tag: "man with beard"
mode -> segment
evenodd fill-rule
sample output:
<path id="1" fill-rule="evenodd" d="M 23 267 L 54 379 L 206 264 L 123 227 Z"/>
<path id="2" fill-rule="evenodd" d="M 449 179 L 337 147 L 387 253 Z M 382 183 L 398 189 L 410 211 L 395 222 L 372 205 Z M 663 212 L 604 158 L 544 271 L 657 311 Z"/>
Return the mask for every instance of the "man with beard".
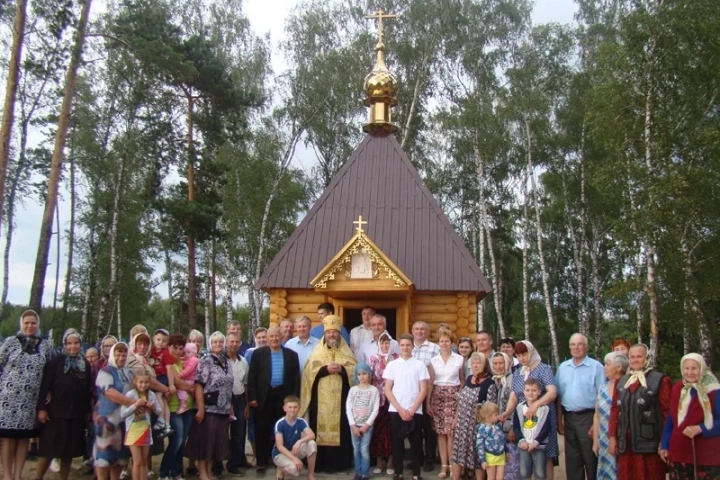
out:
<path id="1" fill-rule="evenodd" d="M 346 418 L 346 402 L 356 361 L 348 345 L 341 336 L 341 324 L 340 319 L 331 314 L 323 318 L 324 335 L 319 345 L 314 349 L 303 370 L 300 417 L 308 411 L 311 429 L 315 432 L 318 451 L 316 462 L 316 470 L 331 473 L 349 469 L 352 463 L 353 452 L 350 428 Z"/>

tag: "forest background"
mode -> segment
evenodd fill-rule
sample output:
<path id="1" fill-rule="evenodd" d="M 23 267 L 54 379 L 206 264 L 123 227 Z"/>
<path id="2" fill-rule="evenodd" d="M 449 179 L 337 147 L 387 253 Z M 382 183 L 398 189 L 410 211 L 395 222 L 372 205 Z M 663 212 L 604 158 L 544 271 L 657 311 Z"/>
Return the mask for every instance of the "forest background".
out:
<path id="1" fill-rule="evenodd" d="M 552 365 L 567 357 L 569 334 L 579 330 L 591 339 L 591 352 L 600 358 L 616 336 L 648 343 L 659 366 L 672 374 L 682 353 L 698 350 L 711 363 L 720 317 L 720 156 L 720 3 L 715 0 L 578 0 L 573 24 L 532 23 L 532 3 L 526 0 L 303 0 L 291 11 L 280 43 L 255 33 L 240 0 L 124 0 L 98 4 L 99 0 L 1 0 L 0 37 L 6 55 L 0 68 L 7 84 L 0 144 L 1 233 L 4 249 L 0 334 L 13 335 L 20 312 L 28 305 L 42 311 L 42 327 L 56 338 L 71 325 L 93 340 L 110 332 L 125 337 L 131 325 L 211 332 L 233 317 L 251 328 L 267 322 L 266 296 L 251 286 L 361 139 L 365 118 L 361 82 L 370 69 L 377 35 L 363 15 L 382 8 L 399 16 L 385 25 L 388 64 L 399 80 L 398 139 L 490 281 L 495 292 L 480 303 L 478 325 L 498 336 L 531 339 Z M 20 273 L 32 281 L 27 305 L 7 303 L 12 249 L 32 249 L 36 246 L 12 244 L 19 208 L 32 201 L 45 207 L 34 271 Z M 306 170 L 296 162 L 298 148 L 313 152 L 318 163 Z M 69 205 L 69 218 L 59 219 L 58 190 Z M 51 304 L 41 305 L 46 282 L 54 287 Z M 272 69 L 273 48 L 282 52 L 282 70 Z"/>

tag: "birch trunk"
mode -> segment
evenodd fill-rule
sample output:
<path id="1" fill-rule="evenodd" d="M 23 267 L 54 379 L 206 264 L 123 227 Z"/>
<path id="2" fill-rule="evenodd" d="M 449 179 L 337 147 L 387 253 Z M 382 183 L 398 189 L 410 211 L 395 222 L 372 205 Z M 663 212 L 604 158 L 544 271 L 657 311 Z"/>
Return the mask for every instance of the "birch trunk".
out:
<path id="1" fill-rule="evenodd" d="M 211 287 L 211 279 L 209 273 L 211 260 L 208 257 L 206 260 L 206 273 L 204 281 L 204 301 L 205 333 L 205 338 L 209 339 L 211 333 L 214 333 L 214 331 L 211 332 L 211 307 L 210 303 L 211 299 L 210 291 Z M 209 348 L 209 341 L 208 346 Z"/>
<path id="2" fill-rule="evenodd" d="M 8 73 L 6 81 L 5 95 L 2 118 L 2 123 L 0 127 L 0 226 L 2 225 L 3 203 L 5 196 L 5 187 L 12 129 L 14 122 L 14 113 L 20 73 L 20 69 L 26 22 L 27 0 L 17 0 L 16 4 L 11 53 L 8 68 Z"/>
<path id="3" fill-rule="evenodd" d="M 212 239 L 211 256 L 211 288 L 210 292 L 212 325 L 213 331 L 217 331 L 217 325 L 216 282 L 216 240 L 215 238 Z"/>
<path id="4" fill-rule="evenodd" d="M 92 295 L 94 290 L 96 262 L 97 254 L 97 247 L 95 243 L 95 233 L 92 228 L 89 235 L 88 249 L 90 253 L 90 258 L 88 264 L 88 279 L 83 297 L 83 303 L 81 319 L 81 333 L 84 338 L 89 334 L 89 319 Z M 99 335 L 99 327 L 97 333 L 97 339 L 101 338 Z"/>
<path id="5" fill-rule="evenodd" d="M 53 226 L 53 214 L 57 201 L 59 180 L 62 167 L 71 111 L 76 88 L 75 87 L 85 41 L 85 36 L 92 0 L 85 0 L 81 13 L 77 29 L 69 67 L 65 83 L 63 100 L 60 113 L 51 163 L 51 168 L 48 183 L 45 207 L 42 220 L 39 242 L 29 304 L 31 308 L 40 313 L 41 311 L 50 244 L 50 238 Z"/>
<path id="6" fill-rule="evenodd" d="M 410 127 L 419 96 L 421 90 L 425 82 L 426 76 L 425 71 L 429 57 L 427 51 L 423 56 L 422 62 L 419 71 L 421 72 L 416 77 L 415 86 L 414 86 L 412 98 L 403 130 L 402 140 L 400 144 L 402 149 L 404 150 L 410 135 Z"/>
<path id="7" fill-rule="evenodd" d="M 229 250 L 226 243 L 224 246 L 225 256 L 224 254 L 226 275 L 226 294 L 224 299 L 226 311 L 226 322 L 233 321 L 233 274 L 234 270 Z"/>
<path id="8" fill-rule="evenodd" d="M 255 269 L 253 278 L 248 283 L 251 318 L 251 326 L 252 330 L 260 326 L 260 321 L 263 303 L 262 292 L 255 289 L 254 284 L 261 276 L 266 253 L 266 239 L 271 208 L 280 183 L 285 174 L 290 163 L 294 156 L 294 152 L 302 133 L 302 129 L 297 129 L 293 133 L 279 163 L 279 168 L 276 176 L 273 180 L 269 195 L 266 201 L 261 222 L 261 226 L 259 240 L 259 246 L 255 263 Z"/>
<path id="9" fill-rule="evenodd" d="M 524 327 L 524 338 L 530 340 L 529 296 L 529 248 L 530 244 L 529 235 L 529 215 L 527 183 L 529 182 L 527 169 L 523 169 L 525 170 L 522 181 L 523 211 L 523 225 L 522 258 L 523 256 L 522 279 L 523 317 Z"/>
<path id="10" fill-rule="evenodd" d="M 644 133 L 645 147 L 645 157 L 648 180 L 648 202 L 651 216 L 655 209 L 654 174 L 654 94 L 654 73 L 655 53 L 658 39 L 653 37 L 648 54 L 648 89 L 646 94 L 645 115 L 645 129 Z M 647 236 L 646 267 L 646 289 L 650 305 L 650 351 L 652 366 L 656 365 L 659 351 L 658 312 L 658 297 L 656 287 L 656 250 L 654 233 L 650 232 Z"/>
<path id="11" fill-rule="evenodd" d="M 478 196 L 479 200 L 479 218 L 477 230 L 479 249 L 478 254 L 480 270 L 484 275 L 486 271 L 485 264 L 485 233 L 484 229 L 486 210 L 484 180 L 484 159 L 481 153 L 478 132 L 474 132 L 473 139 L 473 148 L 477 171 Z M 484 309 L 485 303 L 483 298 L 478 304 L 477 310 L 478 314 L 478 331 L 485 330 Z"/>
<path id="12" fill-rule="evenodd" d="M 118 294 L 115 299 L 115 309 L 117 317 L 117 333 L 118 339 L 122 339 L 123 338 L 122 333 L 122 325 L 121 306 L 120 295 Z"/>
<path id="13" fill-rule="evenodd" d="M 645 315 L 644 308 L 644 302 L 646 293 L 644 288 L 639 287 L 644 283 L 642 279 L 644 270 L 645 262 L 644 256 L 646 251 L 646 243 L 644 239 L 640 237 L 640 233 L 635 219 L 633 215 L 630 227 L 634 238 L 640 239 L 639 251 L 635 260 L 635 274 L 636 288 L 634 297 L 637 320 L 637 343 L 643 343 L 643 323 Z M 629 148 L 626 154 L 628 173 L 628 194 L 631 212 L 638 212 L 634 186 L 631 184 L 632 174 L 632 167 L 631 169 L 632 156 Z M 628 142 L 626 137 L 626 143 Z"/>
<path id="14" fill-rule="evenodd" d="M 505 328 L 502 310 L 502 304 L 503 302 L 500 269 L 496 260 L 496 255 L 494 249 L 491 231 L 488 225 L 485 226 L 487 236 L 488 248 L 491 264 L 491 268 L 493 272 L 493 281 L 494 299 L 493 301 L 498 322 L 498 327 L 501 338 L 505 338 Z"/>
<path id="15" fill-rule="evenodd" d="M 689 327 L 688 322 L 689 318 L 695 318 L 698 323 L 699 345 L 699 352 L 703 357 L 709 369 L 711 369 L 712 353 L 712 341 L 705 313 L 701 306 L 694 278 L 694 251 L 699 243 L 691 247 L 688 237 L 688 232 L 691 227 L 689 223 L 681 239 L 681 248 L 684 260 L 685 303 L 686 319 L 684 325 L 684 339 L 685 355 L 691 351 Z"/>
<path id="16" fill-rule="evenodd" d="M 172 262 L 169 249 L 165 249 L 164 255 L 165 259 L 166 272 L 168 289 L 168 297 L 169 307 L 170 323 L 171 331 L 177 331 L 177 325 L 175 313 L 173 306 L 173 297 L 174 293 L 173 274 Z"/>
<path id="17" fill-rule="evenodd" d="M 110 230 L 109 241 L 110 272 L 108 285 L 101 299 L 100 307 L 97 320 L 98 322 L 98 337 L 101 339 L 105 332 L 109 331 L 112 326 L 112 322 L 108 322 L 107 327 L 104 328 L 105 318 L 109 311 L 112 311 L 110 304 L 116 293 L 118 278 L 118 264 L 117 241 L 118 233 L 119 213 L 124 182 L 126 156 L 122 154 L 119 158 L 117 174 L 116 188 L 113 201 L 113 209 Z"/>
<path id="18" fill-rule="evenodd" d="M 548 320 L 551 339 L 551 346 L 554 364 L 559 366 L 559 354 L 556 327 L 556 323 L 553 310 L 549 284 L 549 278 L 544 257 L 543 240 L 543 233 L 538 196 L 538 191 L 535 179 L 532 160 L 532 140 L 529 123 L 526 119 L 525 124 L 527 147 L 527 162 L 528 174 L 531 179 L 531 185 L 533 192 L 533 198 L 536 221 L 536 227 L 538 254 L 541 268 L 544 298 Z"/>
<path id="19" fill-rule="evenodd" d="M 602 354 L 603 312 L 602 295 L 603 282 L 601 278 L 600 265 L 600 242 L 600 233 L 595 225 L 593 227 L 593 243 L 590 254 L 592 261 L 593 289 L 593 300 L 595 323 L 595 358 L 601 358 Z"/>

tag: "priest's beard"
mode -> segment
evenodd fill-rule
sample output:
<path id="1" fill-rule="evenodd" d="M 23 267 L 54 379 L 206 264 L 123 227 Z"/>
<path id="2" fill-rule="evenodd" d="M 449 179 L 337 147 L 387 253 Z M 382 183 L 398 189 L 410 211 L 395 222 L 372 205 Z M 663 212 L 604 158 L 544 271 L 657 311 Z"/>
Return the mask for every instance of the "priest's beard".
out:
<path id="1" fill-rule="evenodd" d="M 338 340 L 334 339 L 326 339 L 325 343 L 326 343 L 327 348 L 337 348 L 339 347 L 339 343 Z"/>

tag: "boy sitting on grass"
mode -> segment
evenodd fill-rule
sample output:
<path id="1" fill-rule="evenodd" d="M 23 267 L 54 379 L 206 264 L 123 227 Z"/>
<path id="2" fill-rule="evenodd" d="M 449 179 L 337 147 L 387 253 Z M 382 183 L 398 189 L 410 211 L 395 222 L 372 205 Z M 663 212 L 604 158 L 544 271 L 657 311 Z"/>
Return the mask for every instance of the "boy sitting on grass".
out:
<path id="1" fill-rule="evenodd" d="M 307 459 L 308 469 L 307 480 L 315 480 L 314 476 L 317 447 L 314 433 L 303 418 L 297 417 L 300 406 L 300 399 L 295 396 L 289 396 L 284 399 L 283 409 L 286 415 L 275 423 L 275 446 L 272 452 L 273 460 L 277 468 L 277 476 L 278 480 L 284 479 L 285 473 L 295 476 L 299 476 L 299 472 L 303 469 L 302 459 Z"/>

